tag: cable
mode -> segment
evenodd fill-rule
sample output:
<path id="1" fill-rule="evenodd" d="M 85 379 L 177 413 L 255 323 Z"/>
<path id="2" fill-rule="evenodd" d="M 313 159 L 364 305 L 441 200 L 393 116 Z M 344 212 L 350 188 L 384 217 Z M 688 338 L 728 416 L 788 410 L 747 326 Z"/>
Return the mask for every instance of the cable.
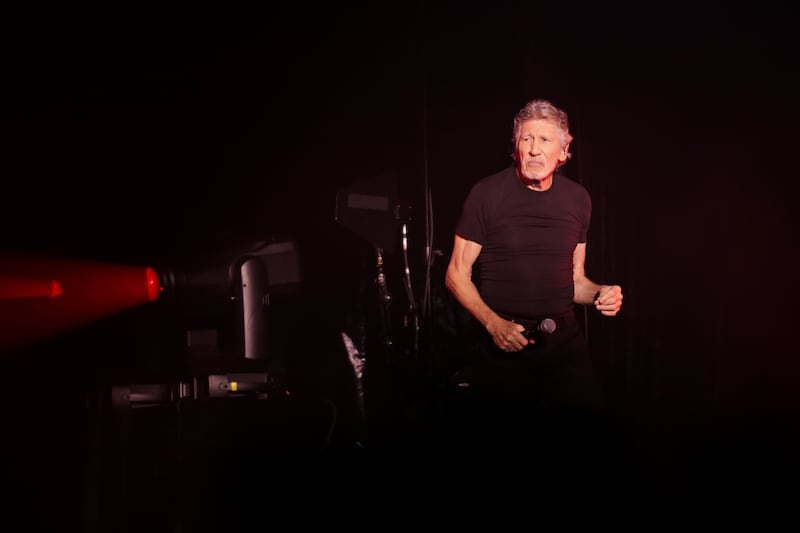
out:
<path id="1" fill-rule="evenodd" d="M 417 355 L 419 344 L 419 321 L 418 314 L 413 293 L 407 250 L 408 246 L 407 229 L 407 224 L 402 224 L 402 246 L 404 266 L 404 284 L 409 305 L 409 309 L 413 322 L 413 353 Z"/>

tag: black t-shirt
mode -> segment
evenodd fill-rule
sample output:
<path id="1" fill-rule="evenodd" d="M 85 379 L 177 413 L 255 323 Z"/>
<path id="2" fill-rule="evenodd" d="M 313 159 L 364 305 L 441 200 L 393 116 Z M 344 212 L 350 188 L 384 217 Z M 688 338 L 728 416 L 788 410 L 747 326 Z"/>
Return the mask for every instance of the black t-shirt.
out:
<path id="1" fill-rule="evenodd" d="M 456 230 L 457 235 L 483 246 L 474 267 L 473 278 L 486 304 L 500 314 L 508 317 L 531 318 L 572 310 L 574 298 L 573 267 L 573 253 L 577 244 L 586 242 L 591 214 L 591 199 L 585 187 L 560 174 L 554 175 L 552 186 L 546 191 L 531 191 L 518 177 L 513 166 L 475 182 L 467 197 Z"/>

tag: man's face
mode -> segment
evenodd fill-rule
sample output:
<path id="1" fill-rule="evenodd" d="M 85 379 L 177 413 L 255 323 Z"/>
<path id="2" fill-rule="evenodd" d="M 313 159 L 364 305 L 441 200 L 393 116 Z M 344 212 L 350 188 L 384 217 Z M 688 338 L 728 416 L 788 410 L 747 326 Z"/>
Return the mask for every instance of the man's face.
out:
<path id="1" fill-rule="evenodd" d="M 523 123 L 520 129 L 520 135 L 516 145 L 516 155 L 517 167 L 520 175 L 529 180 L 542 180 L 550 177 L 560 163 L 567 160 L 566 147 L 561 144 L 557 126 L 552 120 L 534 119 Z"/>

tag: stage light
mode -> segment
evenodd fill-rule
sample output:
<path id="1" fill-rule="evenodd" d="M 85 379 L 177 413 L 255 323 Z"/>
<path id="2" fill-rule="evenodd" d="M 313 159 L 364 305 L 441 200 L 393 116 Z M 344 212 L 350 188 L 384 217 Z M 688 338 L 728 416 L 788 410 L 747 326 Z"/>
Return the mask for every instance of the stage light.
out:
<path id="1" fill-rule="evenodd" d="M 293 240 L 248 241 L 238 245 L 204 250 L 200 256 L 189 256 L 159 270 L 165 301 L 174 304 L 174 317 L 184 329 L 186 352 L 195 359 L 206 359 L 223 356 L 249 360 L 265 360 L 269 358 L 271 311 L 275 299 L 280 300 L 295 290 L 302 279 L 297 251 Z"/>
<path id="2" fill-rule="evenodd" d="M 0 253 L 0 353 L 16 350 L 85 326 L 130 309 L 158 301 L 159 305 L 152 317 L 167 317 L 175 335 L 183 335 L 183 355 L 191 359 L 225 358 L 263 361 L 269 359 L 271 299 L 291 296 L 301 280 L 297 251 L 293 241 L 252 241 L 231 247 L 204 249 L 196 254 L 187 254 L 153 266 L 140 266 L 40 255 Z M 153 327 L 162 330 L 162 324 Z"/>
<path id="3" fill-rule="evenodd" d="M 162 289 L 158 273 L 152 267 L 105 263 L 97 261 L 29 254 L 0 253 L 0 352 L 18 349 L 137 306 L 156 301 Z"/>

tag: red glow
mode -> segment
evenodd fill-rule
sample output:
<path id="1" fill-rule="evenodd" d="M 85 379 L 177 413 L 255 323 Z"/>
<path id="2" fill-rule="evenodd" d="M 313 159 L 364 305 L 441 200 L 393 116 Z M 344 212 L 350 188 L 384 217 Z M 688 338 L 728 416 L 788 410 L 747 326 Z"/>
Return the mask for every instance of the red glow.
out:
<path id="1" fill-rule="evenodd" d="M 159 295 L 162 289 L 160 282 L 159 277 L 156 271 L 152 267 L 147 267 L 145 272 L 146 280 L 146 284 L 148 295 L 150 301 L 155 301 Z"/>
<path id="2" fill-rule="evenodd" d="M 0 346 L 0 351 L 16 348 L 84 325 L 119 312 L 156 300 L 161 290 L 157 272 L 149 267 L 122 265 L 72 259 L 17 255 L 0 255 Z"/>
<path id="3" fill-rule="evenodd" d="M 52 280 L 51 283 L 51 290 L 50 297 L 55 297 L 59 296 L 63 294 L 63 290 L 60 284 L 57 280 Z"/>
<path id="4" fill-rule="evenodd" d="M 58 281 L 54 280 L 0 275 L 0 300 L 12 300 L 32 298 L 48 297 L 53 298 L 61 295 L 63 292 Z"/>

